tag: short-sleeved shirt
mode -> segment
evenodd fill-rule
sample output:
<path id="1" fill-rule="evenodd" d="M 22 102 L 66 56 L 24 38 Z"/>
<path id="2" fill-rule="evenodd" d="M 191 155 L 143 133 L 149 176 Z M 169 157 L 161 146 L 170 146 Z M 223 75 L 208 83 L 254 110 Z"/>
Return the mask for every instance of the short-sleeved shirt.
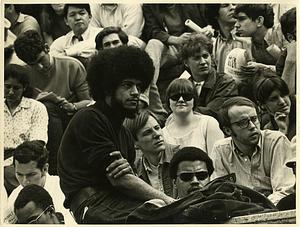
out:
<path id="1" fill-rule="evenodd" d="M 99 101 L 92 106 L 83 109 L 74 115 L 68 126 L 62 139 L 61 145 L 58 154 L 58 173 L 60 177 L 61 188 L 66 197 L 65 206 L 69 207 L 73 196 L 81 189 L 85 187 L 93 187 L 100 190 L 112 190 L 113 188 L 106 176 L 106 167 L 114 160 L 108 155 L 113 151 L 120 151 L 122 155 L 129 163 L 134 168 L 135 153 L 133 137 L 128 130 L 122 126 L 123 118 L 121 117 L 106 104 Z"/>
<path id="2" fill-rule="evenodd" d="M 20 13 L 16 23 L 10 27 L 10 30 L 17 36 L 21 35 L 20 34 L 29 30 L 34 30 L 41 34 L 41 30 L 39 25 L 36 19 L 33 17 L 32 16 Z"/>

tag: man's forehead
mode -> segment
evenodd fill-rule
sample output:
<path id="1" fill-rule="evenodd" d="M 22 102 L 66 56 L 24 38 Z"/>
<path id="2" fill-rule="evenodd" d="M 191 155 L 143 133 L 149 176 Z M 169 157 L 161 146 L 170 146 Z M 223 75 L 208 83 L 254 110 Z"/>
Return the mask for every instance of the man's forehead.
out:
<path id="1" fill-rule="evenodd" d="M 196 160 L 192 161 L 181 161 L 178 166 L 178 171 L 184 172 L 185 171 L 203 170 L 207 170 L 206 162 L 201 160 Z"/>
<path id="2" fill-rule="evenodd" d="M 83 11 L 87 12 L 85 8 L 81 8 L 76 6 L 69 6 L 68 9 L 68 13 L 75 12 L 79 12 Z"/>
<path id="3" fill-rule="evenodd" d="M 252 116 L 257 115 L 256 109 L 254 107 L 248 106 L 237 106 L 235 105 L 228 109 L 228 114 L 229 118 L 236 118 L 231 120 L 235 120 L 243 118 L 245 115 Z"/>
<path id="4" fill-rule="evenodd" d="M 143 83 L 139 80 L 131 78 L 127 78 L 121 81 L 123 82 L 120 83 L 129 83 L 135 84 L 139 84 Z"/>
<path id="5" fill-rule="evenodd" d="M 30 170 L 40 169 L 37 167 L 37 163 L 36 161 L 32 161 L 25 163 L 21 163 L 17 161 L 19 160 L 15 160 L 15 166 L 17 170 L 18 168 L 18 171 L 22 169 L 32 169 Z"/>

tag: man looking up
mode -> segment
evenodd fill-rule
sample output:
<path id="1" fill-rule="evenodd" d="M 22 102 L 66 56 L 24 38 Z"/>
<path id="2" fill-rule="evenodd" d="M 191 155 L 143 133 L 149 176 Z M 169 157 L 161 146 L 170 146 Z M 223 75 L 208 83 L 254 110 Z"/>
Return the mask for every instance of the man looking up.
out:
<path id="1" fill-rule="evenodd" d="M 62 140 L 58 156 L 58 172 L 60 177 L 61 187 L 66 196 L 65 207 L 70 208 L 74 215 L 77 223 L 124 223 L 129 213 L 148 199 L 158 198 L 163 200 L 167 204 L 173 202 L 172 198 L 155 189 L 131 173 L 124 174 L 117 178 L 113 178 L 109 172 L 112 163 L 117 159 L 128 161 L 129 165 L 134 166 L 135 153 L 133 140 L 129 131 L 121 125 L 126 117 L 134 118 L 138 110 L 139 96 L 149 85 L 153 77 L 154 69 L 151 59 L 146 53 L 135 47 L 120 46 L 121 47 L 100 51 L 91 61 L 87 78 L 92 95 L 96 103 L 75 114 L 67 128 Z"/>
<path id="2" fill-rule="evenodd" d="M 214 170 L 213 164 L 207 153 L 196 147 L 184 147 L 175 154 L 171 160 L 170 165 L 170 175 L 173 181 L 175 192 L 175 198 L 182 198 L 186 196 L 192 192 L 200 189 L 204 186 L 209 182 L 209 178 Z"/>
<path id="3" fill-rule="evenodd" d="M 247 98 L 236 96 L 225 101 L 220 110 L 219 120 L 224 132 L 231 137 L 217 141 L 214 146 L 212 154 L 212 159 L 214 163 L 215 170 L 211 178 L 220 177 L 232 173 L 236 173 L 236 183 L 245 186 L 262 193 L 266 196 L 276 205 L 280 199 L 294 192 L 295 178 L 292 171 L 284 164 L 293 157 L 290 147 L 290 142 L 281 132 L 269 130 L 260 130 L 260 125 L 257 114 L 255 104 Z"/>
<path id="4" fill-rule="evenodd" d="M 55 212 L 54 204 L 52 198 L 48 192 L 42 187 L 37 185 L 31 184 L 33 185 L 28 185 L 23 188 L 16 199 L 14 206 L 15 212 L 18 219 L 18 224 L 64 224 L 63 217 L 61 213 Z"/>
<path id="5" fill-rule="evenodd" d="M 155 115 L 149 111 L 145 110 L 137 115 L 134 119 L 125 119 L 124 126 L 129 129 L 135 141 L 135 146 L 138 150 L 142 152 L 142 156 L 138 159 L 136 164 L 137 168 L 137 173 L 139 177 L 152 186 L 170 196 L 173 196 L 173 188 L 172 181 L 169 174 L 169 167 L 170 161 L 174 154 L 179 148 L 179 146 L 167 144 L 164 140 L 162 133 L 162 130 Z"/>

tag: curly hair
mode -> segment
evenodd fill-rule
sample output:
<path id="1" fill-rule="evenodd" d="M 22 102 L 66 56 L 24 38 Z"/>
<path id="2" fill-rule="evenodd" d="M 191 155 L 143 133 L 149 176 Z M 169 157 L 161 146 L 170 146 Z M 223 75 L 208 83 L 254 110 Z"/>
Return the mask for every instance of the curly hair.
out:
<path id="1" fill-rule="evenodd" d="M 212 40 L 205 35 L 200 33 L 196 33 L 198 34 L 192 34 L 188 40 L 188 41 L 184 43 L 180 49 L 180 57 L 182 61 L 186 60 L 190 57 L 195 55 L 195 54 L 201 52 L 199 51 L 205 50 L 209 52 L 209 54 L 212 54 L 213 47 L 213 43 Z"/>
<path id="2" fill-rule="evenodd" d="M 108 36 L 109 35 L 114 33 L 118 34 L 119 37 L 123 45 L 127 45 L 128 41 L 128 36 L 120 27 L 112 26 L 108 26 L 110 27 L 105 27 L 103 30 L 98 33 L 95 39 L 96 47 L 97 50 L 102 50 L 103 48 L 103 41 L 104 37 Z"/>
<path id="3" fill-rule="evenodd" d="M 14 165 L 16 160 L 20 163 L 21 163 L 25 164 L 31 162 L 29 161 L 33 161 L 37 162 L 37 169 L 38 167 L 41 171 L 42 170 L 45 164 L 48 163 L 48 159 L 49 153 L 45 146 L 44 142 L 40 140 L 34 140 L 32 141 L 26 141 L 21 144 L 15 149 L 13 157 L 13 161 Z"/>
<path id="4" fill-rule="evenodd" d="M 149 85 L 153 78 L 154 72 L 154 68 L 152 60 L 146 52 L 139 49 L 139 48 L 127 46 L 122 46 L 110 49 L 106 49 L 99 52 L 91 61 L 87 71 L 87 81 L 89 85 L 91 93 L 93 97 L 96 101 L 100 99 L 104 99 L 108 95 L 112 95 L 123 80 L 128 79 L 134 79 L 138 80 L 142 82 L 141 88 L 141 92 L 144 92 Z"/>
<path id="5" fill-rule="evenodd" d="M 274 14 L 273 9 L 270 4 L 238 4 L 235 9 L 235 16 L 237 16 L 237 14 L 241 12 L 244 13 L 250 18 L 254 21 L 255 20 L 260 16 L 264 17 L 264 21 L 263 24 L 266 28 L 270 28 L 273 27 L 274 23 Z"/>
<path id="6" fill-rule="evenodd" d="M 36 61 L 38 55 L 43 51 L 45 51 L 45 44 L 42 38 L 38 32 L 34 30 L 28 30 L 18 36 L 14 43 L 14 46 L 16 54 L 21 60 L 27 63 L 33 62 Z"/>
<path id="7" fill-rule="evenodd" d="M 209 176 L 213 173 L 214 169 L 213 164 L 213 162 L 206 152 L 205 152 L 199 148 L 195 147 L 184 147 L 175 153 L 170 162 L 170 168 L 169 166 L 170 175 L 171 179 L 176 179 L 177 175 L 177 172 L 179 164 L 184 161 L 195 161 L 199 160 L 205 162 L 206 164 Z"/>

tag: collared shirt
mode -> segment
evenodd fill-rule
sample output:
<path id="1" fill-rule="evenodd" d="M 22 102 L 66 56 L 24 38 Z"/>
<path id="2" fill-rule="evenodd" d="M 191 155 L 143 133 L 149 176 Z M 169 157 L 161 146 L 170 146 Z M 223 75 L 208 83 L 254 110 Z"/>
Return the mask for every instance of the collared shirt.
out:
<path id="1" fill-rule="evenodd" d="M 143 156 L 139 159 L 138 160 L 136 164 L 137 168 L 137 175 L 146 182 L 158 190 L 159 190 L 165 193 L 170 196 L 173 196 L 173 188 L 172 181 L 169 175 L 169 164 L 173 156 L 177 151 L 179 147 L 180 146 L 176 145 L 165 144 L 166 148 L 162 153 L 161 158 L 158 164 L 157 168 L 153 168 L 153 165 L 150 164 L 147 159 Z"/>
<path id="2" fill-rule="evenodd" d="M 8 106 L 4 103 L 4 148 L 15 148 L 19 145 L 25 141 L 36 140 L 41 140 L 47 143 L 48 137 L 47 133 L 48 131 L 48 114 L 45 106 L 40 102 L 29 98 L 23 97 L 20 103 L 16 109 L 11 113 L 8 108 Z"/>
<path id="3" fill-rule="evenodd" d="M 34 30 L 41 34 L 41 30 L 39 25 L 36 19 L 33 17 L 32 16 L 20 13 L 18 18 L 15 24 L 10 27 L 10 29 L 17 37 L 22 33 L 29 30 Z"/>
<path id="4" fill-rule="evenodd" d="M 63 206 L 63 202 L 65 197 L 63 193 L 60 188 L 59 181 L 59 177 L 57 176 L 51 176 L 47 173 L 45 177 L 46 177 L 44 188 L 49 193 L 53 200 L 54 207 L 56 212 L 59 212 L 63 214 L 64 218 L 66 224 L 74 224 L 76 223 L 68 210 Z M 20 192 L 23 188 L 20 184 L 18 187 L 14 189 L 10 195 L 9 195 L 5 210 L 4 211 L 4 222 L 7 223 L 12 223 L 10 224 L 16 223 L 17 219 L 17 218 L 14 212 L 14 204 L 16 199 Z"/>
<path id="5" fill-rule="evenodd" d="M 224 37 L 219 31 L 219 34 L 213 44 L 213 48 L 212 55 L 216 63 L 218 73 L 224 73 L 225 63 L 226 58 L 230 51 L 235 48 L 246 48 L 244 47 L 243 47 L 243 43 L 239 41 L 233 39 L 231 33 L 230 36 L 228 38 Z"/>
<path id="6" fill-rule="evenodd" d="M 236 183 L 243 185 L 260 192 L 264 194 L 276 205 L 280 199 L 294 192 L 295 178 L 291 169 L 285 166 L 286 161 L 291 159 L 293 155 L 290 142 L 280 131 L 262 130 L 261 133 L 261 137 L 255 151 L 252 155 L 250 159 L 236 148 L 231 137 L 218 141 L 215 143 L 212 154 L 212 159 L 214 164 L 215 170 L 212 176 L 213 179 L 232 173 L 236 173 Z"/>
<path id="7" fill-rule="evenodd" d="M 137 37 L 141 36 L 144 25 L 144 21 L 143 12 L 140 4 L 116 4 L 112 7 L 111 5 L 107 6 L 106 4 L 90 4 L 91 12 L 92 16 L 91 21 L 91 25 L 102 28 L 110 26 L 119 26 L 125 32 L 130 35 Z"/>
<path id="8" fill-rule="evenodd" d="M 66 35 L 62 36 L 55 40 L 54 41 L 50 47 L 50 53 L 54 56 L 64 55 L 71 56 L 80 56 L 85 57 L 87 58 L 93 56 L 96 52 L 95 45 L 95 38 L 97 35 L 102 29 L 103 28 L 99 28 L 95 27 L 89 25 L 85 32 L 81 35 L 83 41 L 79 41 L 75 36 L 74 32 L 72 31 L 68 32 Z"/>
<path id="9" fill-rule="evenodd" d="M 193 82 L 195 86 L 197 91 L 197 92 L 198 97 L 201 93 L 201 91 L 205 81 L 199 82 L 197 82 L 193 81 Z"/>

